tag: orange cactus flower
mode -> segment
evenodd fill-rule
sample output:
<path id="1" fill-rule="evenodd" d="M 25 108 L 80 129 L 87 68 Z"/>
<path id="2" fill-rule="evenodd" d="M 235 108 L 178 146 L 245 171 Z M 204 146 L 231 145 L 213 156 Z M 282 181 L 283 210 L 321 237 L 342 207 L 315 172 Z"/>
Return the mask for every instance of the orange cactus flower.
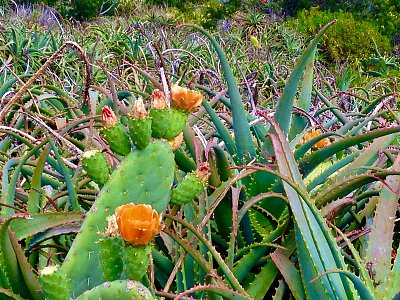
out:
<path id="1" fill-rule="evenodd" d="M 203 100 L 203 96 L 200 92 L 188 89 L 189 88 L 182 87 L 175 84 L 172 84 L 171 89 L 171 101 L 172 107 L 178 109 L 182 110 L 186 112 L 192 112 L 200 105 Z"/>
<path id="2" fill-rule="evenodd" d="M 324 138 L 322 139 L 312 146 L 312 150 L 316 150 L 322 148 L 331 144 L 330 139 L 328 138 Z M 303 143 L 307 142 L 312 139 L 322 134 L 321 130 L 317 130 L 319 129 L 306 133 L 303 139 Z"/>
<path id="3" fill-rule="evenodd" d="M 151 205 L 141 204 L 135 204 L 132 203 L 120 206 L 115 209 L 116 220 L 122 237 L 126 242 L 132 245 L 146 245 L 162 230 L 161 217 L 156 210 L 152 209 Z"/>
<path id="4" fill-rule="evenodd" d="M 110 128 L 117 124 L 118 122 L 118 120 L 115 114 L 112 109 L 108 106 L 104 106 L 101 110 L 101 119 L 103 124 L 106 128 Z"/>

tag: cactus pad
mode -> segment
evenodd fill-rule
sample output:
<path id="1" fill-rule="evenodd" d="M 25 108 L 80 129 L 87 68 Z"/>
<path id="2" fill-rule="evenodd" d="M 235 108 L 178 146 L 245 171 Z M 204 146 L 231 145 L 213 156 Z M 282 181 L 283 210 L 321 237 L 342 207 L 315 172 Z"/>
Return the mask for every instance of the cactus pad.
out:
<path id="1" fill-rule="evenodd" d="M 176 188 L 172 190 L 171 200 L 171 204 L 180 205 L 185 204 L 193 200 L 198 196 L 204 191 L 205 185 L 194 173 L 188 173 L 184 178 L 181 183 L 180 182 Z"/>
<path id="2" fill-rule="evenodd" d="M 145 246 L 126 246 L 123 250 L 123 262 L 125 274 L 128 279 L 140 281 L 147 271 L 150 261 L 151 245 L 149 244 Z"/>
<path id="3" fill-rule="evenodd" d="M 188 116 L 188 114 L 180 110 L 174 109 L 170 109 L 164 108 L 166 109 L 151 109 L 149 114 L 152 118 L 152 133 L 153 137 L 158 138 L 164 138 L 170 140 L 177 136 L 184 129 Z"/>
<path id="4" fill-rule="evenodd" d="M 128 124 L 130 136 L 134 145 L 139 149 L 144 149 L 150 143 L 151 135 L 151 126 L 152 122 L 151 118 L 145 117 L 147 118 L 132 118 L 132 117 L 128 119 Z"/>
<path id="5" fill-rule="evenodd" d="M 174 166 L 174 155 L 168 143 L 162 141 L 158 141 L 149 144 L 145 149 L 132 152 L 122 161 L 120 166 L 112 174 L 102 189 L 83 222 L 81 231 L 75 239 L 62 266 L 63 271 L 71 281 L 72 291 L 72 296 L 80 295 L 85 291 L 101 284 L 104 280 L 99 261 L 99 239 L 103 238 L 102 234 L 107 226 L 107 217 L 113 214 L 116 207 L 133 202 L 137 204 L 141 203 L 150 205 L 160 213 L 165 211 L 170 197 L 170 188 L 173 182 Z"/>
<path id="6" fill-rule="evenodd" d="M 119 237 L 104 237 L 98 241 L 99 245 L 99 253 L 100 265 L 102 273 L 104 280 L 109 281 L 119 280 L 123 270 L 123 263 L 121 257 L 122 250 L 124 246 L 123 240 Z"/>
<path id="7" fill-rule="evenodd" d="M 69 284 L 70 282 L 62 272 L 62 271 L 55 266 L 47 267 L 41 271 L 41 275 L 39 277 L 39 281 L 42 286 L 43 292 L 46 298 L 47 299 L 62 300 L 69 299 Z"/>
<path id="8" fill-rule="evenodd" d="M 111 169 L 109 163 L 102 152 L 98 150 L 91 150 L 84 153 L 82 157 L 82 165 L 88 176 L 96 183 L 100 186 L 103 186 L 108 179 L 110 175 Z"/>
<path id="9" fill-rule="evenodd" d="M 77 298 L 75 300 L 93 300 L 104 299 L 135 300 L 142 300 L 146 299 L 150 300 L 154 298 L 148 289 L 138 282 L 133 281 L 129 280 L 117 280 L 119 281 L 106 282 L 86 292 Z"/>
<path id="10" fill-rule="evenodd" d="M 130 153 L 131 149 L 131 147 L 129 137 L 127 133 L 123 124 L 119 123 L 118 123 L 111 127 L 106 127 L 102 128 L 101 132 L 101 136 L 106 140 L 112 151 L 119 155 L 125 156 Z"/>

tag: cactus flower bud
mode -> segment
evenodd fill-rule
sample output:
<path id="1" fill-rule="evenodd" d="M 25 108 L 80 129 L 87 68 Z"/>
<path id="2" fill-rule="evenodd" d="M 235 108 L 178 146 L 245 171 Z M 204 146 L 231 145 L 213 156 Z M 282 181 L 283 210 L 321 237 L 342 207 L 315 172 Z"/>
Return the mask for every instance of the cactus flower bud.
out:
<path id="1" fill-rule="evenodd" d="M 167 103 L 165 97 L 164 92 L 159 90 L 160 89 L 154 89 L 151 96 L 151 107 L 157 109 L 162 109 L 167 108 Z"/>
<path id="2" fill-rule="evenodd" d="M 101 110 L 101 118 L 103 125 L 107 128 L 108 128 L 112 127 L 118 123 L 118 120 L 113 110 L 108 106 L 104 106 Z"/>
<path id="3" fill-rule="evenodd" d="M 101 116 L 102 122 L 104 126 L 101 131 L 102 137 L 106 140 L 110 147 L 112 151 L 119 155 L 126 156 L 131 150 L 131 146 L 128 135 L 123 124 L 121 124 L 115 115 L 112 109 L 108 106 L 104 106 L 101 112 Z"/>
<path id="4" fill-rule="evenodd" d="M 161 217 L 156 210 L 152 209 L 151 205 L 130 203 L 125 205 L 120 206 L 115 209 L 116 220 L 122 237 L 128 244 L 135 245 L 146 245 L 162 230 Z"/>
<path id="5" fill-rule="evenodd" d="M 172 84 L 171 89 L 171 101 L 172 107 L 177 109 L 182 110 L 188 113 L 192 112 L 200 105 L 203 100 L 203 96 L 200 92 L 188 89 L 189 88 L 182 87 L 175 84 Z"/>
<path id="6" fill-rule="evenodd" d="M 143 118 L 147 116 L 148 114 L 145 107 L 142 96 L 141 98 L 140 96 L 134 103 L 131 112 L 131 116 L 134 118 Z"/>

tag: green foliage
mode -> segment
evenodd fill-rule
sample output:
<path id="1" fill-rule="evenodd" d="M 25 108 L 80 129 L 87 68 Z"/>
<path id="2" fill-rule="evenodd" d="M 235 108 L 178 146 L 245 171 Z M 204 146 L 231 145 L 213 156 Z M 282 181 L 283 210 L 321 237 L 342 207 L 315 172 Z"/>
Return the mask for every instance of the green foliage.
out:
<path id="1" fill-rule="evenodd" d="M 232 16 L 235 11 L 241 6 L 241 2 L 237 0 L 217 1 L 219 0 L 203 1 L 205 0 L 189 1 L 175 0 L 169 1 L 155 0 L 151 0 L 147 3 L 152 3 L 160 5 L 162 4 L 179 8 L 176 17 L 176 21 L 182 23 L 193 23 L 198 24 L 206 28 L 215 28 L 217 21 Z"/>
<path id="2" fill-rule="evenodd" d="M 337 23 L 328 34 L 326 39 L 321 44 L 322 51 L 327 54 L 329 59 L 339 61 L 343 61 L 348 60 L 352 62 L 369 58 L 375 51 L 373 40 L 376 42 L 379 49 L 382 53 L 386 53 L 390 51 L 390 41 L 387 37 L 380 34 L 378 29 L 370 22 L 357 20 L 351 13 L 340 11 L 336 12 L 322 11 L 317 8 L 312 8 L 309 10 L 300 11 L 296 20 L 289 21 L 291 25 L 302 33 L 308 35 L 314 35 L 320 29 L 321 24 L 325 24 L 331 20 L 336 19 Z"/>
<path id="3" fill-rule="evenodd" d="M 177 31 L 164 23 L 102 18 L 84 28 L 64 23 L 50 32 L 25 27 L 15 18 L 2 19 L 5 27 L 0 36 L 0 60 L 7 66 L 0 74 L 0 121 L 1 206 L 0 239 L 0 298 L 28 299 L 69 298 L 87 299 L 137 297 L 140 292 L 166 298 L 225 299 L 317 299 L 321 294 L 330 299 L 393 299 L 399 287 L 400 255 L 392 256 L 398 249 L 398 213 L 400 157 L 397 145 L 400 128 L 396 107 L 397 93 L 389 84 L 396 61 L 380 53 L 375 53 L 382 77 L 363 76 L 362 85 L 355 71 L 326 66 L 315 60 L 317 45 L 339 25 L 330 23 L 305 47 L 302 39 L 292 30 L 254 14 L 237 20 L 229 30 L 213 35 L 198 27 L 196 34 L 189 28 Z M 174 154 L 168 142 L 149 138 L 150 123 L 131 122 L 132 108 L 137 99 L 144 99 L 147 113 L 152 90 L 165 88 L 158 77 L 161 64 L 169 81 L 204 91 L 203 107 L 172 128 L 180 131 L 185 123 L 184 141 Z M 162 216 L 164 229 L 147 248 L 127 248 L 121 238 L 104 234 L 107 222 L 115 207 L 128 202 L 151 204 Z M 135 133 L 124 137 L 127 155 L 123 158 L 108 149 L 118 137 L 103 140 L 99 113 L 104 105 L 114 106 L 122 133 Z M 206 160 L 210 168 L 209 184 L 197 180 L 192 172 Z M 90 168 L 82 154 L 93 149 L 106 156 L 96 159 Z M 134 147 L 128 139 L 137 139 L 143 142 Z M 161 120 L 159 130 L 167 132 L 168 128 Z M 143 286 L 128 279 L 142 279 Z M 174 190 L 178 201 L 170 202 Z M 80 167 L 87 167 L 88 176 Z M 162 52 L 163 61 L 155 50 Z"/>

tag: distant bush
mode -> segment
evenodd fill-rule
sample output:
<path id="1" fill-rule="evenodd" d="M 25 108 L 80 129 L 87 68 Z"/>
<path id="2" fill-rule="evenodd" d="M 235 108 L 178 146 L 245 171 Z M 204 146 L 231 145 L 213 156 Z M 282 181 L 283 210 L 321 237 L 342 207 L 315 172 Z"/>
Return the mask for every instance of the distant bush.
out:
<path id="1" fill-rule="evenodd" d="M 289 24 L 294 27 L 300 32 L 309 36 L 314 36 L 320 29 L 320 28 L 334 19 L 337 19 L 337 23 L 330 28 L 325 38 L 321 41 L 322 49 L 331 60 L 341 61 L 348 60 L 352 62 L 369 58 L 374 52 L 374 48 L 373 39 L 376 42 L 379 49 L 382 53 L 386 53 L 391 50 L 389 38 L 381 34 L 376 26 L 370 22 L 357 20 L 351 13 L 340 11 L 336 12 L 322 11 L 317 8 L 312 8 L 309 10 L 304 10 L 298 13 L 297 20 L 290 20 Z"/>
<path id="2" fill-rule="evenodd" d="M 59 13 L 65 17 L 72 17 L 77 20 L 87 20 L 95 17 L 101 14 L 105 14 L 109 15 L 113 14 L 115 8 L 119 0 L 65 0 L 67 1 L 59 0 L 20 0 L 15 3 L 20 4 L 45 4 L 56 9 Z"/>
<path id="3" fill-rule="evenodd" d="M 219 0 L 212 0 L 208 1 L 204 0 L 191 1 L 177 0 L 170 0 L 166 1 L 160 0 L 148 0 L 145 2 L 160 5 L 166 5 L 175 7 L 178 9 L 176 17 L 177 22 L 189 22 L 198 24 L 206 28 L 212 28 L 216 26 L 217 21 L 223 19 L 228 18 L 241 6 L 241 1 L 237 0 L 227 0 L 223 1 Z"/>

